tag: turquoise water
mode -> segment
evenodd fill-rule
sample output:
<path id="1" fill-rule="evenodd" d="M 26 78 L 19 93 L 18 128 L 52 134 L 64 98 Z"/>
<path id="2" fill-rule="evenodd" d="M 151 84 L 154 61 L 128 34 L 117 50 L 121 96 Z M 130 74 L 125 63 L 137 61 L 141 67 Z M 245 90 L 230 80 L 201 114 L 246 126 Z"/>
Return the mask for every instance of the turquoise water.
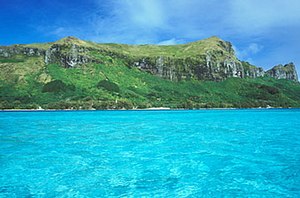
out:
<path id="1" fill-rule="evenodd" d="M 48 112 L 0 112 L 0 197 L 184 197 L 300 197 L 300 110 L 276 110 L 210 110 L 188 111 L 70 111 Z"/>

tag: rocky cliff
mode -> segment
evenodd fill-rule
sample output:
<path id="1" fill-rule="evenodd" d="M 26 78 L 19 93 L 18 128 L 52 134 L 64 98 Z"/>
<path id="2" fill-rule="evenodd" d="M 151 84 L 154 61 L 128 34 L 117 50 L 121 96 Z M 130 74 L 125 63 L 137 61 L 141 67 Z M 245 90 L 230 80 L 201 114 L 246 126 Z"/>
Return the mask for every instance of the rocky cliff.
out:
<path id="1" fill-rule="evenodd" d="M 30 57 L 33 56 L 42 56 L 45 64 L 58 64 L 66 68 L 79 67 L 86 64 L 93 63 L 100 63 L 105 64 L 104 59 L 119 60 L 131 67 L 136 67 L 142 70 L 169 80 L 176 81 L 192 79 L 220 81 L 230 77 L 247 78 L 253 78 L 265 76 L 269 76 L 278 79 L 298 80 L 297 74 L 295 66 L 291 63 L 283 66 L 279 65 L 265 72 L 262 68 L 254 66 L 249 63 L 241 61 L 236 58 L 235 53 L 230 42 L 223 41 L 215 36 L 204 40 L 181 45 L 169 46 L 142 45 L 136 46 L 113 44 L 99 44 L 83 41 L 73 37 L 67 37 L 54 43 L 27 45 L 15 45 L 7 47 L 0 47 L 0 57 L 5 58 L 12 58 L 19 55 Z"/>
<path id="2" fill-rule="evenodd" d="M 286 79 L 296 81 L 298 81 L 298 78 L 295 65 L 293 64 L 295 63 L 291 63 L 284 65 L 285 66 L 281 65 L 281 64 L 274 67 L 266 72 L 266 75 L 277 79 Z"/>
<path id="3" fill-rule="evenodd" d="M 12 46 L 0 46 L 0 57 L 9 58 L 11 58 L 15 56 L 16 55 L 32 56 L 44 56 L 45 54 L 45 50 L 37 48 L 27 47 L 25 47 L 21 45 L 14 45 Z"/>
<path id="4" fill-rule="evenodd" d="M 93 60 L 87 56 L 83 55 L 89 50 L 87 48 L 81 47 L 75 44 L 67 45 L 53 44 L 50 48 L 46 50 L 45 55 L 45 63 L 48 64 L 55 63 L 59 64 L 64 67 L 68 68 L 70 67 L 74 67 L 91 62 Z"/>

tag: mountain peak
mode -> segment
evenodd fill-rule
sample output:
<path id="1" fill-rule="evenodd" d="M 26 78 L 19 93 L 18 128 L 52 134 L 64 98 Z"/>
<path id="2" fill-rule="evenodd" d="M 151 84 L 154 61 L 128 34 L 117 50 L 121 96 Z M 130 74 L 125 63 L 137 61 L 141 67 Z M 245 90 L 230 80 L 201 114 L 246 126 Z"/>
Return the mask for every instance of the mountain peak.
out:
<path id="1" fill-rule="evenodd" d="M 79 38 L 72 36 L 69 36 L 65 37 L 55 42 L 55 43 L 62 44 L 74 44 L 81 45 L 87 43 L 84 41 L 79 39 Z"/>
<path id="2" fill-rule="evenodd" d="M 81 40 L 79 38 L 72 36 L 69 36 L 65 37 L 59 40 L 62 41 L 76 41 Z"/>
<path id="3" fill-rule="evenodd" d="M 210 43 L 214 43 L 216 44 L 221 41 L 222 42 L 224 42 L 222 39 L 216 36 L 212 36 L 204 39 L 198 40 L 197 40 L 186 44 L 196 44 L 206 42 Z"/>
<path id="4" fill-rule="evenodd" d="M 222 41 L 222 39 L 217 36 L 212 36 L 206 39 L 203 40 L 211 40 L 218 41 Z"/>

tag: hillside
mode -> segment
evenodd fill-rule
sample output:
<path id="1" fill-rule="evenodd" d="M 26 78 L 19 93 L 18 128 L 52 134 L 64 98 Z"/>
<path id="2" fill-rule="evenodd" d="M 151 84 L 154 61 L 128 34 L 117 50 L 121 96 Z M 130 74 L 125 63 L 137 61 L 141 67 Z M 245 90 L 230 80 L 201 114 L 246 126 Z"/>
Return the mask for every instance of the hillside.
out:
<path id="1" fill-rule="evenodd" d="M 100 44 L 87 41 L 83 41 L 73 37 L 67 37 L 56 42 L 50 43 L 6 46 L 0 47 L 0 94 L 0 108 L 4 109 L 21 108 L 68 109 L 124 109 L 157 107 L 184 108 L 239 107 L 300 107 L 300 86 L 294 64 L 279 65 L 267 71 L 237 59 L 231 44 L 216 37 L 212 37 L 204 40 L 185 44 L 170 46 L 110 44 Z"/>

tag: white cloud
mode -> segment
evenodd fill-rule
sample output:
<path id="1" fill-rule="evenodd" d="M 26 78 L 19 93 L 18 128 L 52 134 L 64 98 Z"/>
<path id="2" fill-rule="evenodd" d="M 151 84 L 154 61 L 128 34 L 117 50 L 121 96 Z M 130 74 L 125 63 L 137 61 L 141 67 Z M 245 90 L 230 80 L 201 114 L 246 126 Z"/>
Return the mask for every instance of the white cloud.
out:
<path id="1" fill-rule="evenodd" d="M 222 27 L 215 24 L 221 22 L 226 12 L 224 8 L 225 4 L 216 0 L 208 1 L 200 0 L 191 0 L 187 1 L 179 0 L 122 0 L 118 1 L 113 1 L 109 3 L 109 8 L 107 7 L 103 10 L 102 1 L 99 1 L 99 9 L 102 11 L 92 14 L 89 21 L 90 30 L 95 33 L 89 35 L 88 37 L 100 42 L 150 43 L 158 43 L 162 40 L 169 40 L 175 37 L 184 40 L 195 40 L 205 38 L 216 34 Z M 210 10 L 221 9 L 213 14 L 210 14 Z"/>
<path id="2" fill-rule="evenodd" d="M 299 10 L 300 6 L 300 0 L 284 0 L 286 1 L 278 0 L 233 0 L 229 3 L 232 10 L 226 20 L 227 20 L 228 26 L 232 26 L 236 32 L 241 32 L 248 35 L 252 35 L 263 34 L 266 32 L 270 31 L 271 28 L 278 27 L 293 26 L 296 24 L 300 24 L 300 14 Z"/>
<path id="3" fill-rule="evenodd" d="M 165 20 L 167 16 L 162 5 L 161 1 L 157 0 L 128 0 L 122 5 L 121 6 L 126 8 L 127 14 L 129 18 L 124 19 L 129 21 L 134 25 L 135 25 L 139 27 L 154 28 L 160 28 L 166 25 L 167 24 Z"/>
<path id="4" fill-rule="evenodd" d="M 156 44 L 160 45 L 173 45 L 180 44 L 184 43 L 184 41 L 180 39 L 179 39 L 171 38 L 173 39 L 165 40 L 162 41 Z"/>
<path id="5" fill-rule="evenodd" d="M 255 43 L 250 43 L 248 46 L 242 49 L 240 49 L 235 46 L 234 45 L 234 49 L 238 58 L 242 60 L 246 60 L 246 61 L 254 63 L 253 62 L 253 58 L 250 57 L 252 57 L 258 53 L 263 49 L 263 46 L 259 44 Z"/>
<path id="6" fill-rule="evenodd" d="M 53 34 L 58 36 L 61 37 L 65 35 L 66 33 L 66 28 L 62 27 L 58 27 L 53 30 L 54 31 L 49 32 L 49 34 Z"/>
<path id="7" fill-rule="evenodd" d="M 165 21 L 165 16 L 160 1 L 156 0 L 145 0 L 141 1 L 135 0 L 130 1 L 128 0 L 123 0 L 121 1 L 113 1 L 108 4 L 110 5 L 103 9 L 103 6 L 100 0 L 98 5 L 100 12 L 93 13 L 89 16 L 90 20 L 88 20 L 88 27 L 90 31 L 88 35 L 83 33 L 87 38 L 95 41 L 102 42 L 112 42 L 140 44 L 149 43 L 155 43 L 160 37 L 156 34 L 162 30 L 168 25 Z"/>
<path id="8" fill-rule="evenodd" d="M 247 49 L 250 53 L 255 54 L 262 50 L 263 46 L 260 45 L 256 43 L 251 43 L 248 47 Z"/>

